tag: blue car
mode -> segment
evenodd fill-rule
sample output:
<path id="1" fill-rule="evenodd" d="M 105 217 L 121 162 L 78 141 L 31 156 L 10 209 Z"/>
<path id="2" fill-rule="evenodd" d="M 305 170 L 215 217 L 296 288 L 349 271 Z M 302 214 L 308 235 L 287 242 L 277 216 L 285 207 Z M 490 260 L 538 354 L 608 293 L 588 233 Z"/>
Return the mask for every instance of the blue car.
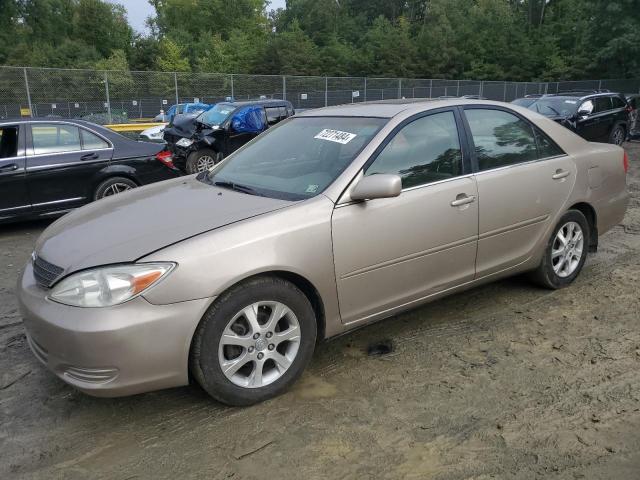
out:
<path id="1" fill-rule="evenodd" d="M 166 122 L 171 123 L 175 115 L 182 114 L 197 114 L 208 110 L 214 106 L 210 104 L 200 103 L 182 103 L 175 105 L 171 106 L 165 113 L 161 113 L 154 118 L 155 121 L 160 122 Z"/>

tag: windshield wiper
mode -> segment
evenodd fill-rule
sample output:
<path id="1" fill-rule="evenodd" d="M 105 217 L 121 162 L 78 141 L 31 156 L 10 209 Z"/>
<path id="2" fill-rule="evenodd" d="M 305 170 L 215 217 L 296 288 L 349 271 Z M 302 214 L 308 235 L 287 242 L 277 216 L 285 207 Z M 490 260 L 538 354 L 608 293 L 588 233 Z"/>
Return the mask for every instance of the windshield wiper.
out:
<path id="1" fill-rule="evenodd" d="M 257 191 L 250 187 L 233 182 L 225 181 L 216 181 L 212 184 L 219 187 L 225 188 L 244 193 L 261 196 Z"/>

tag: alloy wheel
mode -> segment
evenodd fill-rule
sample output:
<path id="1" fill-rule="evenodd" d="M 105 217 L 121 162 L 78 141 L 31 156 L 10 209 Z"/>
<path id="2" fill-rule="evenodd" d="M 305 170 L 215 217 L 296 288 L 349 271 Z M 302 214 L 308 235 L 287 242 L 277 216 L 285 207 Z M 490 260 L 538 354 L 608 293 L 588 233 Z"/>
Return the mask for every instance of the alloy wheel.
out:
<path id="1" fill-rule="evenodd" d="M 104 192 L 103 197 L 112 196 L 125 191 L 133 189 L 132 188 L 129 184 L 117 182 L 109 186 Z"/>
<path id="2" fill-rule="evenodd" d="M 578 223 L 572 221 L 567 223 L 560 228 L 557 233 L 552 246 L 551 255 L 552 266 L 555 273 L 562 278 L 566 278 L 575 272 L 579 265 L 582 258 L 584 245 L 584 235 L 582 229 Z"/>
<path id="3" fill-rule="evenodd" d="M 614 144 L 617 145 L 621 145 L 624 141 L 624 133 L 622 129 L 621 128 L 617 128 L 613 135 Z"/>
<path id="4" fill-rule="evenodd" d="M 298 319 L 291 309 L 282 303 L 273 301 L 261 301 L 249 305 L 236 314 L 229 322 L 224 330 L 219 344 L 218 353 L 219 366 L 226 377 L 237 386 L 248 388 L 259 388 L 270 384 L 282 377 L 296 359 L 300 345 L 301 331 Z"/>
<path id="5" fill-rule="evenodd" d="M 196 169 L 198 173 L 210 170 L 216 163 L 215 158 L 209 155 L 203 155 L 198 158 L 196 166 Z"/>

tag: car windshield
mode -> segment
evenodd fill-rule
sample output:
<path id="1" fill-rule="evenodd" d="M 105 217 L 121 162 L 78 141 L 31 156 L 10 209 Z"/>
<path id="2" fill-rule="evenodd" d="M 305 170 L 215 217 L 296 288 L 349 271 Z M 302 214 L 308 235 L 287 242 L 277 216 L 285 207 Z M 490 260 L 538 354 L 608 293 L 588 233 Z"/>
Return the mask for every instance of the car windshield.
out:
<path id="1" fill-rule="evenodd" d="M 536 102 L 537 99 L 533 98 L 520 98 L 512 101 L 511 103 L 515 105 L 524 107 L 528 107 L 535 102 Z"/>
<path id="2" fill-rule="evenodd" d="M 577 111 L 579 103 L 579 99 L 574 97 L 543 97 L 531 104 L 528 108 L 545 116 L 561 116 L 566 117 L 573 116 Z"/>
<path id="3" fill-rule="evenodd" d="M 197 117 L 199 121 L 207 125 L 212 126 L 218 126 L 222 124 L 230 115 L 236 108 L 235 106 L 227 104 L 218 104 L 210 109 L 202 113 Z"/>
<path id="4" fill-rule="evenodd" d="M 363 117 L 299 117 L 283 123 L 268 130 L 203 177 L 210 184 L 258 195 L 288 200 L 300 200 L 312 197 L 322 192 L 337 178 L 387 121 L 386 119 Z"/>

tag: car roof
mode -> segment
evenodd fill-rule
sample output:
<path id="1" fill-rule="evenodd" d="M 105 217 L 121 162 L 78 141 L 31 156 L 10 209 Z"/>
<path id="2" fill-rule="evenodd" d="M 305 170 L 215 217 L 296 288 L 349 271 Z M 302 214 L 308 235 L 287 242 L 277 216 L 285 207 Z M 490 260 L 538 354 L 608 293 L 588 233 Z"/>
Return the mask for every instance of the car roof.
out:
<path id="1" fill-rule="evenodd" d="M 399 99 L 379 101 L 362 102 L 321 108 L 309 110 L 296 114 L 296 117 L 318 117 L 322 116 L 367 117 L 391 118 L 403 112 L 416 113 L 422 111 L 455 106 L 468 105 L 506 106 L 505 102 L 471 99 L 458 97 L 453 99 L 429 99 L 425 98 L 407 99 Z"/>
<path id="2" fill-rule="evenodd" d="M 253 105 L 270 106 L 288 106 L 292 104 L 289 101 L 280 99 L 263 99 L 259 100 L 239 101 L 230 101 L 218 102 L 218 105 L 226 105 L 238 107 L 245 106 Z"/>

